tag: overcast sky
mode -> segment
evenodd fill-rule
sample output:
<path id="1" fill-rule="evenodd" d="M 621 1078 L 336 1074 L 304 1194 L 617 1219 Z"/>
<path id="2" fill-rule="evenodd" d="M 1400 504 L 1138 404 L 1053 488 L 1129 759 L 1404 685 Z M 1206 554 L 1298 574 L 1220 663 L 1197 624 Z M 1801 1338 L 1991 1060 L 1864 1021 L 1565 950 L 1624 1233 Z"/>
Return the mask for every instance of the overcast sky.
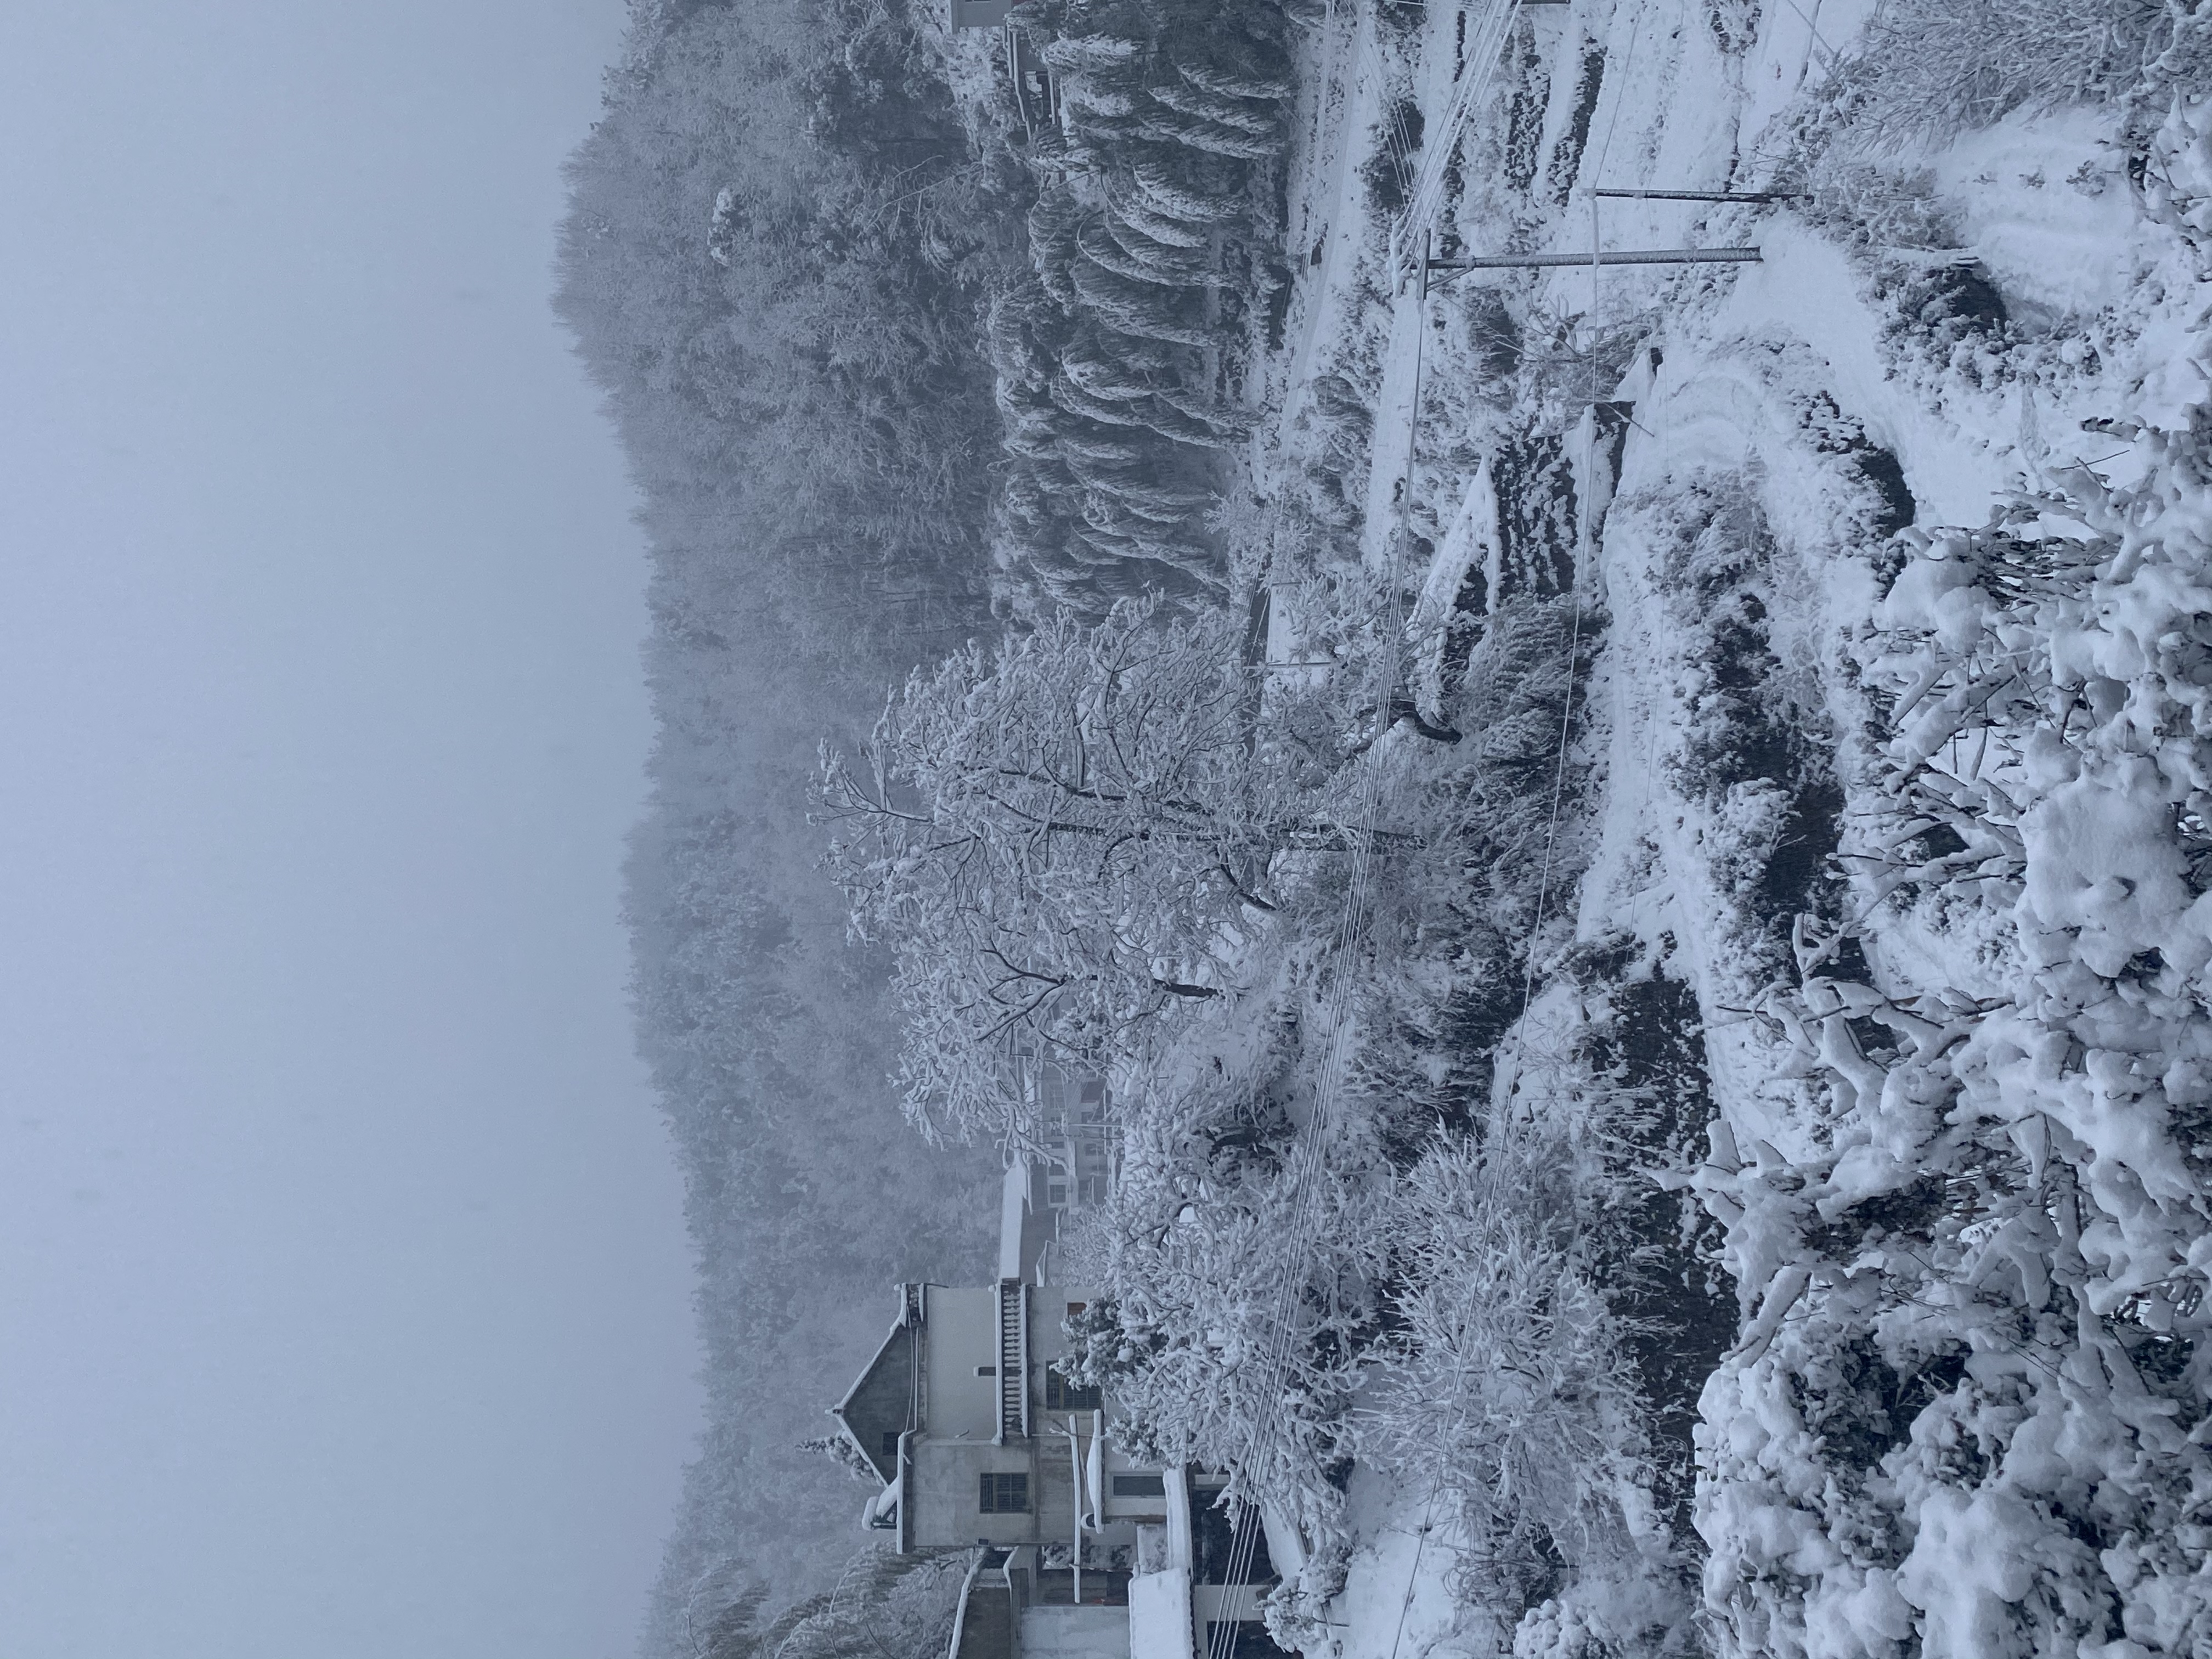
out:
<path id="1" fill-rule="evenodd" d="M 619 457 L 546 306 L 561 158 L 588 128 L 622 19 L 618 0 L 78 0 L 0 7 L 0 1654 L 9 1659 L 593 1659 L 629 1652 L 696 1423 L 690 1276 L 669 1152 L 630 1053 L 617 881 L 648 730 L 637 660 L 642 570 Z"/>

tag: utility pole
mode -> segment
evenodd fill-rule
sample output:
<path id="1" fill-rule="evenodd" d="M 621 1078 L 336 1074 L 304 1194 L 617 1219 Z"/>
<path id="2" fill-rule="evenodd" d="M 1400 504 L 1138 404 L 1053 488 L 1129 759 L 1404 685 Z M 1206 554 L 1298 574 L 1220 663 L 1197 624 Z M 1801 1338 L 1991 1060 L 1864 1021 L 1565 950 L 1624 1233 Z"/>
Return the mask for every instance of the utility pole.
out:
<path id="1" fill-rule="evenodd" d="M 1421 265 L 1423 294 L 1470 270 L 1493 269 L 1577 269 L 1594 266 L 1760 262 L 1762 256 L 1759 246 L 1698 249 L 1630 250 L 1581 253 L 1529 253 L 1439 258 L 1427 255 L 1425 240 Z"/>
<path id="2" fill-rule="evenodd" d="M 1599 188 L 1593 191 L 1595 197 L 1610 198 L 1669 200 L 1723 203 L 1769 204 L 1782 201 L 1810 199 L 1805 192 L 1762 191 L 1747 192 Z"/>

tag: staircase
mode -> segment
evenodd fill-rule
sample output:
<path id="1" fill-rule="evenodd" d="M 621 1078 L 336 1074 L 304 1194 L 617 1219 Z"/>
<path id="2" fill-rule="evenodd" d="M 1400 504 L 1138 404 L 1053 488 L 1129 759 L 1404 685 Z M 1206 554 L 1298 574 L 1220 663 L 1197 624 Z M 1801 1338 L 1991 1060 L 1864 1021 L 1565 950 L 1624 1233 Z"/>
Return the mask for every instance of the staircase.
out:
<path id="1" fill-rule="evenodd" d="M 1029 1419 L 1026 1297 L 1024 1285 L 1018 1278 L 1000 1280 L 998 1288 L 998 1316 L 999 1334 L 997 1376 L 999 1389 L 997 1443 L 1028 1438 L 1030 1431 Z"/>

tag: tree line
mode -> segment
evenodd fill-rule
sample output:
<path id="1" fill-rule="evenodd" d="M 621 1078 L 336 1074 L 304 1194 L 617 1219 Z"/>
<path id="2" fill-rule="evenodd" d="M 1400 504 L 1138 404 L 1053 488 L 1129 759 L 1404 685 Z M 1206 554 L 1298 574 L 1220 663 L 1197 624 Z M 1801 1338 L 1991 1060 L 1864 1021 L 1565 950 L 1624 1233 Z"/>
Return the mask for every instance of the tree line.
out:
<path id="1" fill-rule="evenodd" d="M 1148 591 L 1192 598 L 1224 593 L 1226 573 L 1205 518 L 1219 489 L 1223 452 L 1248 434 L 1241 373 L 1271 296 L 1288 284 L 1273 256 L 1280 236 L 1279 160 L 1291 84 L 1281 9 L 1246 1 L 1200 6 L 1186 0 L 1118 0 L 1109 5 L 1028 0 L 1013 14 L 1055 78 L 1060 119 L 1023 147 L 1038 194 L 1025 219 L 1030 268 L 994 294 L 986 333 L 1009 453 L 994 517 L 998 569 L 1019 607 L 1032 613 L 1060 607 L 1092 617 Z"/>
<path id="2" fill-rule="evenodd" d="M 640 1042 L 676 1139 L 698 1255 L 710 1423 L 670 1550 L 647 1647 L 680 1651 L 682 1613 L 702 1577 L 759 1578 L 780 1603 L 842 1554 L 851 1519 L 800 1446 L 848 1348 L 866 1340 L 887 1280 L 974 1272 L 994 1210 L 971 1197 L 973 1158 L 917 1147 L 899 1127 L 900 965 L 895 950 L 844 946 L 845 911 L 817 868 L 823 834 L 805 820 L 822 737 L 857 753 L 893 684 L 915 667 L 1061 607 L 1103 616 L 1117 597 L 1154 589 L 1194 599 L 1223 585 L 1205 520 L 1242 422 L 1239 377 L 1275 238 L 1274 170 L 1288 72 L 1278 15 L 1257 3 L 1027 7 L 1022 17 L 1060 80 L 1066 119 L 1035 137 L 955 94 L 942 25 L 908 0 L 800 0 L 787 8 L 640 0 L 599 122 L 570 162 L 556 301 L 617 424 L 636 481 L 652 561 L 646 663 L 659 720 L 647 816 L 635 836 L 628 878 Z"/>
<path id="3" fill-rule="evenodd" d="M 635 834 L 627 879 L 639 1041 L 676 1141 L 696 1250 L 709 1423 L 670 1543 L 647 1650 L 684 1653 L 700 1583 L 757 1579 L 775 1607 L 818 1588 L 851 1547 L 851 1505 L 802 1449 L 849 1357 L 878 1335 L 890 1281 L 967 1273 L 985 1255 L 991 1200 L 972 1202 L 973 1159 L 918 1148 L 902 1127 L 890 1083 L 897 1042 L 885 960 L 842 946 L 843 919 L 805 814 L 815 747 L 825 731 L 865 736 L 885 684 L 992 625 L 987 524 L 1000 429 L 990 370 L 975 345 L 991 293 L 1026 267 L 1022 219 L 1035 190 L 1018 163 L 972 141 L 927 40 L 930 20 L 896 0 L 804 0 L 792 7 L 639 6 L 597 126 L 571 161 L 556 301 L 615 420 L 636 480 L 651 560 L 646 664 L 658 720 L 647 816 Z"/>

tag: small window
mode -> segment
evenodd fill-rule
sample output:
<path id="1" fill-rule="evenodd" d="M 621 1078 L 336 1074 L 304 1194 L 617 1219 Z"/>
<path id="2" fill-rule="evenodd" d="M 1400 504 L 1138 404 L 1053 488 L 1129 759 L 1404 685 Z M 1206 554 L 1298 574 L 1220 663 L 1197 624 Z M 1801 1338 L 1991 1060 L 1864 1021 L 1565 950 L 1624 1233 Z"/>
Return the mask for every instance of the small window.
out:
<path id="1" fill-rule="evenodd" d="M 1162 1474 L 1116 1474 L 1112 1476 L 1112 1495 L 1116 1498 L 1164 1498 L 1164 1479 Z"/>
<path id="2" fill-rule="evenodd" d="M 1048 1186 L 1048 1205 L 1052 1207 L 1064 1206 L 1067 1200 L 1067 1188 L 1064 1182 L 1054 1182 Z"/>
<path id="3" fill-rule="evenodd" d="M 1273 1659 L 1287 1652 L 1275 1643 L 1263 1622 L 1256 1619 L 1230 1621 L 1207 1620 L 1205 1649 L 1209 1655 L 1223 1656 L 1224 1659 Z"/>
<path id="4" fill-rule="evenodd" d="M 886 1460 L 894 1460 L 897 1457 L 901 1431 L 894 1429 L 882 1431 L 880 1441 L 881 1455 Z"/>
<path id="5" fill-rule="evenodd" d="M 1054 1369 L 1048 1369 L 1045 1380 L 1045 1405 L 1048 1411 L 1081 1412 L 1100 1410 L 1103 1405 L 1102 1391 L 1097 1387 L 1086 1387 L 1071 1382 Z"/>
<path id="6" fill-rule="evenodd" d="M 1083 1314 L 1086 1310 L 1087 1304 L 1083 1302 L 1070 1302 L 1066 1304 L 1066 1316 L 1072 1318 Z"/>
<path id="7" fill-rule="evenodd" d="M 985 1514 L 1026 1513 L 1030 1510 L 1027 1473 L 985 1473 L 981 1475 L 979 1508 Z"/>
<path id="8" fill-rule="evenodd" d="M 998 1368 L 994 1365 L 978 1365 L 975 1370 L 975 1374 L 979 1378 L 988 1377 L 995 1377 L 998 1374 Z"/>

